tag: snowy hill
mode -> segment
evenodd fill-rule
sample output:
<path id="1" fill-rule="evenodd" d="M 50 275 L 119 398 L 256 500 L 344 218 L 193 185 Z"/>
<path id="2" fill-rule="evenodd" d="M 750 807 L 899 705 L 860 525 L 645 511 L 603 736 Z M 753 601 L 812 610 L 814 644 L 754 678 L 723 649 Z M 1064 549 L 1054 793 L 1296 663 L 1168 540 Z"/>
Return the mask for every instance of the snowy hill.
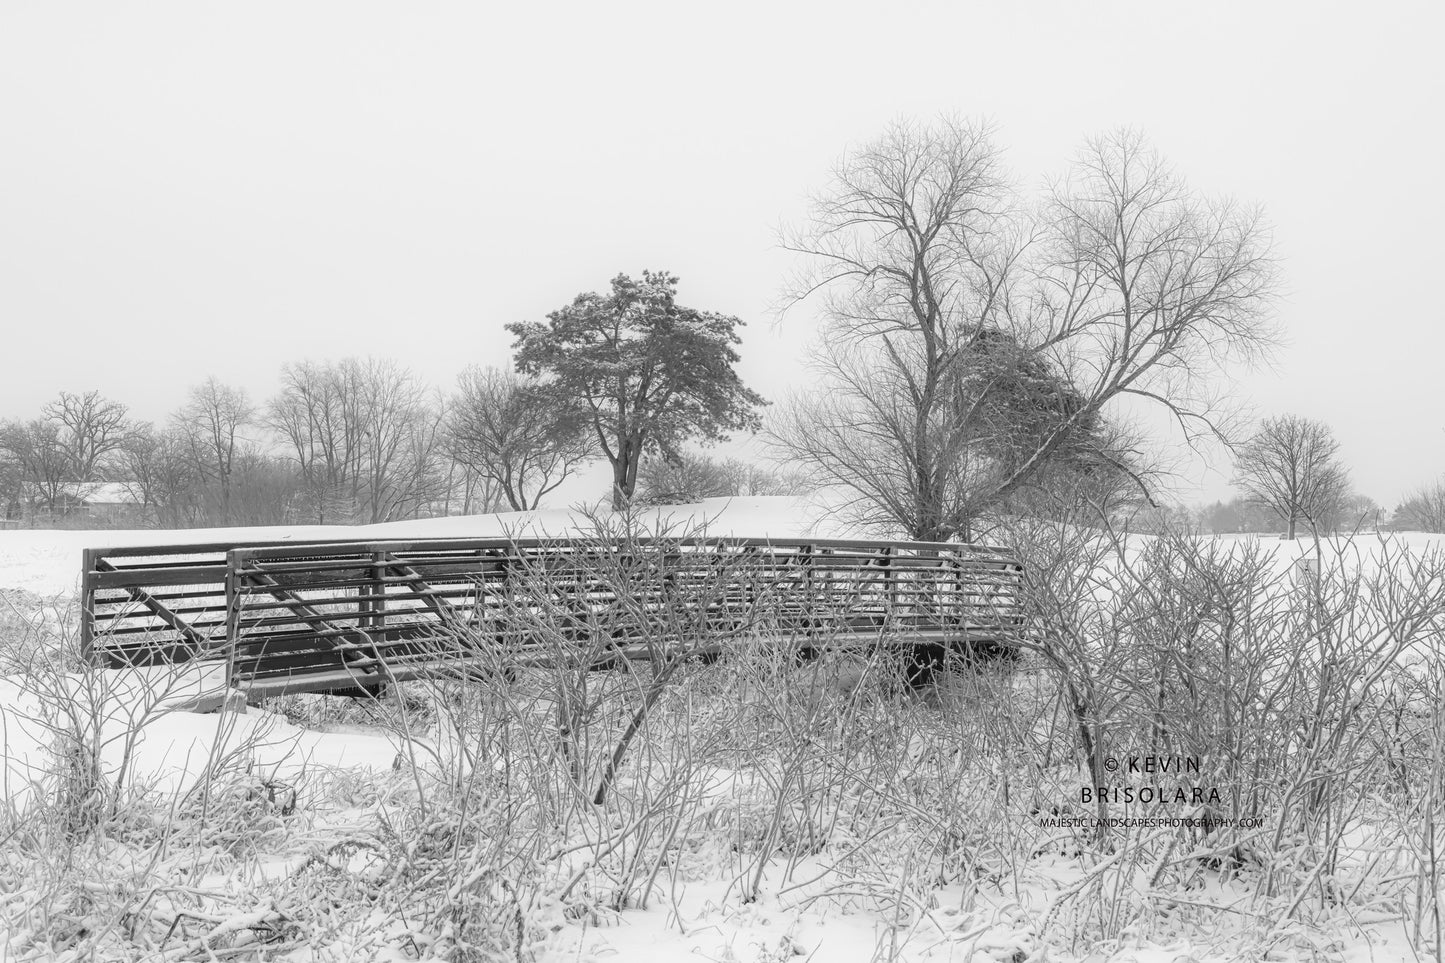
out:
<path id="1" fill-rule="evenodd" d="M 346 539 L 437 538 L 483 538 L 513 535 L 564 535 L 584 524 L 577 510 L 545 510 L 533 512 L 444 517 L 355 526 L 294 526 L 168 530 L 112 530 L 88 531 L 16 530 L 0 532 L 0 588 L 22 589 L 45 597 L 77 591 L 82 553 L 87 548 L 185 543 L 194 544 L 271 540 L 301 544 Z M 767 497 L 710 499 L 693 505 L 664 506 L 643 512 L 646 521 L 671 520 L 679 525 L 706 523 L 708 534 L 776 538 L 857 536 L 829 517 L 824 507 L 808 497 L 777 496 Z"/>

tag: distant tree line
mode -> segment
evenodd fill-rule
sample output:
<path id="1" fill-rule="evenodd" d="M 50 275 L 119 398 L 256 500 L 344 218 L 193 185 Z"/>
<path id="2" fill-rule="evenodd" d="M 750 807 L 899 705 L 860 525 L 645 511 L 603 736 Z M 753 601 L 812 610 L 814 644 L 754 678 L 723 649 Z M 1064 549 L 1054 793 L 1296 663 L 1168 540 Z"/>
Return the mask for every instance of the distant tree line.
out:
<path id="1" fill-rule="evenodd" d="M 1389 527 L 1398 531 L 1418 531 L 1430 533 L 1445 533 L 1445 478 L 1420 487 L 1408 494 L 1396 508 L 1389 520 Z"/>
<path id="2" fill-rule="evenodd" d="M 606 460 L 613 506 L 827 490 L 833 508 L 864 528 L 928 541 L 980 537 L 1009 517 L 1091 518 L 1157 527 L 1184 518 L 1215 531 L 1323 532 L 1378 524 L 1379 509 L 1353 490 L 1328 426 L 1292 415 L 1267 419 L 1237 443 L 1233 408 L 1215 382 L 1228 367 L 1267 355 L 1277 340 L 1269 309 L 1277 284 L 1268 230 L 1260 211 L 1195 191 L 1135 133 L 1123 131 L 1090 140 L 1040 198 L 1023 197 L 987 127 L 947 117 L 932 125 L 902 121 L 844 157 L 800 225 L 783 240 L 804 262 L 787 302 L 814 306 L 821 334 L 807 360 L 810 382 L 774 409 L 738 375 L 741 319 L 679 303 L 677 277 L 662 271 L 615 276 L 606 290 L 581 293 L 540 322 L 514 322 L 510 365 L 467 368 L 450 391 L 437 390 L 394 361 L 358 358 L 285 364 L 276 396 L 254 401 L 243 389 L 206 378 L 164 421 L 144 423 L 115 399 L 63 392 L 36 417 L 0 423 L 0 496 L 7 519 L 63 516 L 92 483 L 123 484 L 146 523 L 171 527 L 297 523 L 373 523 L 427 515 L 535 509 L 589 461 Z M 1119 411 L 1130 403 L 1163 412 L 1190 441 L 1214 437 L 1233 444 L 1239 498 L 1188 514 L 1157 503 L 1157 466 Z M 736 433 L 762 434 L 777 468 L 711 457 L 699 451 Z M 1412 494 L 1392 522 L 1445 530 L 1445 486 Z"/>
<path id="3" fill-rule="evenodd" d="M 101 489 L 124 492 L 129 523 L 175 528 L 242 525 L 375 523 L 430 515 L 532 510 L 589 460 L 606 458 L 613 467 L 612 501 L 619 505 L 635 498 L 641 467 L 649 461 L 690 480 L 687 485 L 666 484 L 674 497 L 686 489 L 705 497 L 719 485 L 692 486 L 700 465 L 741 493 L 774 493 L 786 486 L 771 471 L 732 459 L 718 464 L 683 450 L 685 441 L 707 444 L 727 439 L 729 430 L 757 430 L 763 399 L 743 385 L 735 372 L 738 318 L 678 305 L 675 276 L 645 271 L 640 282 L 619 274 L 607 294 L 582 294 L 542 324 L 514 324 L 514 368 L 469 367 L 449 394 L 429 387 L 413 372 L 390 360 L 353 358 L 282 365 L 280 392 L 263 402 L 212 377 L 189 389 L 185 402 L 159 424 L 134 418 L 125 404 L 95 392 L 63 393 L 33 418 L 0 422 L 0 504 L 7 519 L 39 524 L 61 522 Z"/>
<path id="4" fill-rule="evenodd" d="M 185 401 L 159 424 L 133 417 L 126 405 L 93 391 L 79 395 L 64 392 L 35 418 L 0 423 L 0 491 L 5 517 L 33 522 L 61 520 L 100 489 L 126 496 L 125 520 L 132 524 L 172 527 L 387 521 L 474 505 L 481 511 L 497 504 L 465 462 L 449 455 L 444 418 L 452 401 L 426 389 L 413 373 L 390 361 L 349 359 L 333 363 L 284 365 L 281 391 L 273 398 L 257 403 L 244 389 L 209 378 L 188 390 Z"/>
<path id="5" fill-rule="evenodd" d="M 1239 534 L 1288 535 L 1288 520 L 1270 507 L 1244 496 L 1236 496 L 1231 499 L 1200 505 L 1192 511 L 1183 513 L 1181 520 L 1210 534 Z M 1361 494 L 1351 494 L 1329 512 L 1319 517 L 1317 527 L 1320 534 L 1333 534 L 1357 531 L 1374 531 L 1389 527 L 1389 520 L 1384 511 L 1369 497 Z"/>
<path id="6" fill-rule="evenodd" d="M 681 452 L 670 459 L 659 456 L 645 458 L 640 469 L 636 498 L 639 503 L 650 505 L 687 504 L 710 498 L 751 497 L 807 494 L 811 488 L 808 478 L 796 472 L 772 468 L 747 460 L 735 458 L 715 459 L 697 452 Z"/>

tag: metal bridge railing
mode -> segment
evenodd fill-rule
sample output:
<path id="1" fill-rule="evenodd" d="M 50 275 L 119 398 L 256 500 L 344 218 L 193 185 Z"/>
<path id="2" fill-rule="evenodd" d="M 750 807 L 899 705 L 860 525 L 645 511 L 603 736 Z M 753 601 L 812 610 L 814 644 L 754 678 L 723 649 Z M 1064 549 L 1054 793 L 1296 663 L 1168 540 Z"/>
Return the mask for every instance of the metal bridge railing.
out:
<path id="1" fill-rule="evenodd" d="M 1018 595 L 1023 569 L 1005 549 L 977 545 L 853 540 L 703 539 L 639 539 L 618 543 L 586 538 L 387 540 L 315 544 L 180 545 L 86 552 L 83 601 L 85 645 L 103 665 L 132 665 L 200 658 L 227 660 L 232 683 L 259 695 L 291 691 L 350 691 L 421 674 L 484 646 L 516 665 L 544 662 L 557 644 L 590 645 L 612 657 L 645 657 L 669 646 L 711 652 L 746 634 L 761 634 L 794 644 L 819 646 L 850 641 L 974 643 L 1004 640 L 1022 621 Z"/>

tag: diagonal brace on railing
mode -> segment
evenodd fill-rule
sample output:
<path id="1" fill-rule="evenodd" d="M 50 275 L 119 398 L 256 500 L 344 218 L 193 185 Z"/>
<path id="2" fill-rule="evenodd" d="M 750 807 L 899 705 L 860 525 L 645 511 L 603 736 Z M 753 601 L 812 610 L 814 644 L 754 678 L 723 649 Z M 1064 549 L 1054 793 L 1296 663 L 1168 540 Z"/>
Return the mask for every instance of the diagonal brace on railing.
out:
<path id="1" fill-rule="evenodd" d="M 244 580 L 251 582 L 282 603 L 299 618 L 318 630 L 336 632 L 342 629 L 328 620 L 324 614 L 298 597 L 290 590 L 283 586 L 272 576 L 259 569 L 244 569 L 240 574 Z"/>
<path id="2" fill-rule="evenodd" d="M 465 625 L 465 619 L 455 606 L 447 599 L 441 596 L 412 566 L 397 558 L 390 551 L 378 553 L 382 562 L 381 568 L 404 579 L 407 586 L 414 592 L 422 596 L 422 600 L 443 622 Z"/>
<path id="3" fill-rule="evenodd" d="M 345 661 L 354 663 L 361 662 L 368 663 L 362 667 L 369 671 L 382 662 L 379 658 L 356 647 L 341 642 L 348 630 L 330 621 L 317 609 L 298 597 L 275 578 L 260 568 L 253 567 L 237 571 L 240 578 L 254 584 L 283 604 L 299 618 L 318 631 L 336 633 L 338 641 L 332 643 L 333 648 L 340 650 Z M 366 634 L 362 629 L 361 633 L 365 638 Z"/>
<path id="4" fill-rule="evenodd" d="M 192 626 L 172 611 L 162 602 L 140 587 L 127 586 L 123 589 L 131 599 L 143 605 L 169 627 L 179 633 L 190 642 L 200 648 L 207 648 L 211 641 L 201 634 Z M 103 558 L 97 558 L 94 563 L 97 570 L 110 571 L 119 571 L 118 567 Z"/>

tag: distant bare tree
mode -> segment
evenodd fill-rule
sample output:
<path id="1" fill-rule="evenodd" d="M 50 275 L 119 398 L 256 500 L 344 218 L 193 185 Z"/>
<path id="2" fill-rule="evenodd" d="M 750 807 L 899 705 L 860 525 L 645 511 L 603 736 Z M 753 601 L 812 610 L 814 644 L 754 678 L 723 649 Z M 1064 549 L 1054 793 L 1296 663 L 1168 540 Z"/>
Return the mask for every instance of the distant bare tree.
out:
<path id="1" fill-rule="evenodd" d="M 1195 194 L 1134 134 L 1120 133 L 1092 140 L 1037 213 L 1017 202 L 986 128 L 947 119 L 933 128 L 904 122 L 842 161 L 830 190 L 815 201 L 810 223 L 784 239 L 787 247 L 808 257 L 811 265 L 793 289 L 793 301 L 820 298 L 825 332 L 813 360 L 814 388 L 782 409 L 770 428 L 780 458 L 806 468 L 819 484 L 839 490 L 858 521 L 932 541 L 968 534 L 975 520 L 1035 479 L 1059 455 L 1070 451 L 1130 471 L 1128 453 L 1103 449 L 1106 405 L 1130 397 L 1164 408 L 1191 439 L 1219 430 L 1222 407 L 1204 377 L 1229 360 L 1249 360 L 1272 342 L 1263 314 L 1275 276 L 1259 214 Z"/>
<path id="2" fill-rule="evenodd" d="M 361 471 L 360 456 L 364 437 L 366 414 L 360 404 L 357 363 L 323 364 L 304 362 L 282 366 L 282 391 L 268 406 L 269 424 L 282 437 L 289 455 L 295 460 L 307 492 L 311 519 L 319 523 L 352 520 L 356 513 Z"/>
<path id="3" fill-rule="evenodd" d="M 294 524 L 297 520 L 295 512 L 297 497 L 302 491 L 302 479 L 293 463 L 249 446 L 237 455 L 232 478 L 232 499 L 230 509 L 234 525 L 256 526 Z"/>
<path id="4" fill-rule="evenodd" d="M 69 458 L 72 481 L 85 482 L 101 480 L 110 466 L 109 461 L 125 444 L 130 427 L 126 405 L 105 399 L 97 390 L 76 394 L 62 391 L 58 399 L 45 407 L 44 415 L 60 425 L 59 439 Z"/>
<path id="5" fill-rule="evenodd" d="M 655 455 L 644 458 L 637 478 L 637 501 L 644 505 L 693 503 L 708 498 L 730 497 L 737 494 L 736 483 L 722 463 L 708 457 L 682 451 L 671 458 Z"/>
<path id="6" fill-rule="evenodd" d="M 200 524 L 202 503 L 201 478 L 191 455 L 191 446 L 185 435 L 177 429 L 159 430 L 149 423 L 142 423 L 132 429 L 120 454 L 121 471 L 127 480 L 128 486 L 141 503 L 143 509 L 158 527 L 183 528 Z"/>
<path id="7" fill-rule="evenodd" d="M 20 462 L 5 445 L 3 439 L 4 426 L 0 426 L 0 517 L 7 519 L 15 519 L 20 517 L 27 502 L 27 491 L 24 469 Z"/>
<path id="8" fill-rule="evenodd" d="M 1287 538 L 1295 539 L 1298 521 L 1304 520 L 1317 530 L 1336 514 L 1350 493 L 1348 474 L 1339 459 L 1339 445 L 1328 426 L 1320 422 L 1289 414 L 1264 420 L 1256 432 L 1238 451 L 1236 457 L 1236 482 L 1249 498 L 1272 509 L 1287 523 Z"/>
<path id="9" fill-rule="evenodd" d="M 449 514 L 488 514 L 508 510 L 510 506 L 495 479 L 481 474 L 455 457 L 451 457 L 447 463 L 445 473 L 445 487 Z M 451 450 L 451 439 L 447 438 L 447 451 Z"/>
<path id="10" fill-rule="evenodd" d="M 282 437 L 288 456 L 295 461 L 311 517 L 319 523 L 384 521 L 415 515 L 434 500 L 445 497 L 447 483 L 441 443 L 442 411 L 418 376 L 390 360 L 351 358 L 324 364 L 309 362 L 282 367 L 282 392 L 268 404 L 268 423 Z"/>
<path id="11" fill-rule="evenodd" d="M 776 468 L 739 458 L 727 458 L 721 464 L 721 469 L 730 482 L 731 494 L 744 497 L 805 495 L 811 492 L 812 486 L 806 475 L 789 469 Z"/>
<path id="12" fill-rule="evenodd" d="M 1331 530 L 1357 531 L 1367 531 L 1378 530 L 1382 520 L 1382 509 L 1372 498 L 1361 493 L 1353 492 L 1348 494 L 1341 500 L 1334 517 L 1328 519 Z"/>
<path id="13" fill-rule="evenodd" d="M 18 473 L 22 488 L 22 500 L 28 508 L 42 507 L 52 512 L 60 506 L 71 468 L 69 455 L 60 437 L 60 426 L 51 419 L 41 418 L 28 421 L 9 421 L 0 426 L 0 449 L 4 450 Z"/>
<path id="14" fill-rule="evenodd" d="M 493 482 L 514 511 L 532 510 L 595 453 L 590 423 L 579 409 L 562 406 L 554 394 L 540 391 L 536 382 L 511 372 L 473 366 L 465 370 L 458 379 L 459 391 L 452 401 L 448 422 L 449 445 L 455 459 L 478 476 Z"/>
<path id="15" fill-rule="evenodd" d="M 707 498 L 776 496 L 806 494 L 809 489 L 807 480 L 795 473 L 780 471 L 739 458 L 716 459 L 694 452 L 680 452 L 671 459 L 655 455 L 644 459 L 638 478 L 638 499 L 643 504 L 680 504 L 694 502 Z"/>
<path id="16" fill-rule="evenodd" d="M 218 521 L 225 526 L 233 523 L 231 508 L 233 478 L 237 457 L 245 444 L 244 431 L 254 425 L 255 411 L 244 389 L 225 385 L 212 376 L 203 383 L 191 389 L 187 403 L 172 416 L 173 425 L 186 441 L 196 473 L 213 486 L 217 497 Z"/>
<path id="17" fill-rule="evenodd" d="M 369 359 L 360 363 L 359 398 L 366 414 L 361 451 L 359 501 L 362 519 L 371 523 L 418 516 L 433 501 L 444 497 L 444 471 L 442 463 L 445 412 L 440 399 L 433 396 L 415 374 L 388 360 Z"/>
<path id="18" fill-rule="evenodd" d="M 1390 528 L 1399 531 L 1417 531 L 1433 533 L 1445 533 L 1445 479 L 1419 488 L 1408 495 L 1395 510 L 1390 519 Z"/>
<path id="19" fill-rule="evenodd" d="M 1200 524 L 1203 530 L 1215 534 L 1222 534 L 1278 532 L 1285 523 L 1283 518 L 1270 508 L 1246 497 L 1236 495 L 1227 502 L 1221 500 L 1200 509 Z"/>

